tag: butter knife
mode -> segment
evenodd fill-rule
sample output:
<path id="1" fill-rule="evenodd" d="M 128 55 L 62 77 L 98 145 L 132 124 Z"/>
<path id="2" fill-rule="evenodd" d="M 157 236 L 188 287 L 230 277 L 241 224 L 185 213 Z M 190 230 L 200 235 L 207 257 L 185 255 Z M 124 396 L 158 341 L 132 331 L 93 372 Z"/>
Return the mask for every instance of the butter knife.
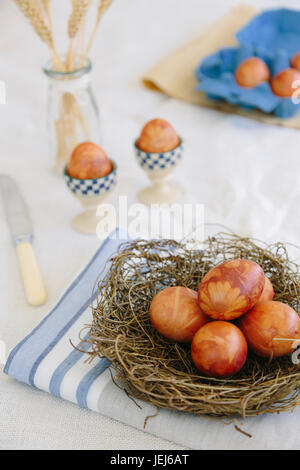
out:
<path id="1" fill-rule="evenodd" d="M 31 305 L 38 306 L 44 304 L 47 299 L 47 293 L 40 272 L 32 245 L 33 233 L 32 226 L 27 206 L 14 180 L 9 175 L 0 175 L 0 189 L 3 199 L 7 219 L 12 237 L 15 243 L 27 300 Z"/>

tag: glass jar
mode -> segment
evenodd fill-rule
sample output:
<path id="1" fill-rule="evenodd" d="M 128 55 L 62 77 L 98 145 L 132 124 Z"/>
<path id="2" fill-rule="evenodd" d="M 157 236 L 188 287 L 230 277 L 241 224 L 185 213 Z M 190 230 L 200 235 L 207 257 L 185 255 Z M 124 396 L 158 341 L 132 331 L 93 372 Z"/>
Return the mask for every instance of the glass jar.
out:
<path id="1" fill-rule="evenodd" d="M 97 104 L 91 87 L 90 74 L 92 67 L 91 61 L 87 60 L 85 66 L 78 68 L 71 72 L 53 71 L 52 62 L 49 62 L 42 68 L 49 80 L 48 95 L 47 123 L 49 139 L 49 149 L 51 156 L 55 161 L 55 168 L 58 173 L 62 174 L 63 169 L 68 162 L 74 148 L 80 143 L 86 141 L 91 141 L 100 145 L 99 113 Z"/>

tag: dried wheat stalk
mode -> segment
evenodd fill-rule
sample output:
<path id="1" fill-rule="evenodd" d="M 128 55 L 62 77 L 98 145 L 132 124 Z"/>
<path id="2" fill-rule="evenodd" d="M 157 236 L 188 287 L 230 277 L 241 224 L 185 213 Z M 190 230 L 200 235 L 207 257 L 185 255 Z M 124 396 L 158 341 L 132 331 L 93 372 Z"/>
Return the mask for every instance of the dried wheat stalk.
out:
<path id="1" fill-rule="evenodd" d="M 52 16 L 51 9 L 51 0 L 41 0 L 43 8 L 45 12 L 48 22 L 50 33 L 52 37 L 54 54 L 52 52 L 52 59 L 53 65 L 55 70 L 59 71 L 63 71 L 64 69 L 64 65 L 59 56 L 57 52 L 54 40 L 54 33 Z"/>
<path id="2" fill-rule="evenodd" d="M 52 50 L 53 47 L 53 38 L 48 27 L 47 26 L 44 20 L 43 14 L 39 4 L 36 0 L 14 0 L 17 5 L 24 15 L 30 22 L 33 28 L 42 41 L 46 43 Z"/>
<path id="3" fill-rule="evenodd" d="M 13 0 L 24 15 L 29 20 L 34 30 L 41 40 L 47 44 L 51 51 L 54 68 L 57 70 L 62 71 L 63 64 L 57 52 L 54 39 L 53 23 L 51 13 L 51 0 Z M 78 41 L 82 53 L 84 41 L 83 39 L 85 19 L 93 0 L 72 0 L 72 11 L 68 23 L 68 34 L 70 41 L 70 46 L 67 54 L 66 65 L 67 71 L 72 71 L 75 65 L 76 54 L 73 50 L 74 40 L 77 36 L 81 35 Z M 98 4 L 96 21 L 85 51 L 83 55 L 82 64 L 84 64 L 89 53 L 92 45 L 100 22 L 105 11 L 110 7 L 112 0 L 98 0 Z"/>
<path id="4" fill-rule="evenodd" d="M 77 34 L 79 31 L 80 27 L 88 8 L 90 3 L 89 0 L 72 0 L 73 8 L 69 21 L 68 26 L 68 33 L 70 38 L 74 39 Z"/>
<path id="5" fill-rule="evenodd" d="M 41 40 L 47 44 L 52 52 L 52 53 L 56 60 L 58 57 L 55 47 L 54 43 L 53 36 L 49 28 L 47 27 L 41 7 L 37 0 L 13 0 L 27 19 L 28 19 L 37 35 L 39 36 Z"/>
<path id="6" fill-rule="evenodd" d="M 66 60 L 66 65 L 67 71 L 73 70 L 75 63 L 75 55 L 73 49 L 73 44 L 74 40 L 78 34 L 83 23 L 90 4 L 90 0 L 72 0 L 72 12 L 68 24 L 68 35 L 70 39 L 70 45 Z"/>
<path id="7" fill-rule="evenodd" d="M 41 0 L 42 5 L 45 12 L 46 16 L 47 17 L 50 31 L 52 34 L 52 38 L 53 36 L 53 26 L 51 10 L 51 0 Z"/>
<path id="8" fill-rule="evenodd" d="M 80 67 L 84 67 L 86 60 L 84 59 L 85 45 L 86 28 L 87 18 L 87 13 L 93 2 L 93 0 L 89 0 L 89 5 L 86 13 L 81 23 L 80 30 L 78 34 L 78 55 L 80 58 Z"/>
<path id="9" fill-rule="evenodd" d="M 86 18 L 93 0 L 71 0 L 72 4 L 72 9 L 68 24 L 67 30 L 70 44 L 65 63 L 64 64 L 57 52 L 54 39 L 54 31 L 51 10 L 51 0 L 13 0 L 24 15 L 28 19 L 36 33 L 43 42 L 47 44 L 51 52 L 53 67 L 55 71 L 62 72 L 64 71 L 71 72 L 75 70 L 76 58 L 82 56 L 79 63 L 80 66 L 84 66 L 91 47 L 99 24 L 104 13 L 109 7 L 113 0 L 99 0 L 95 25 L 91 35 L 86 50 L 84 38 Z M 73 147 L 77 140 L 77 124 L 81 128 L 85 138 L 89 138 L 89 130 L 85 122 L 85 118 L 75 96 L 71 97 L 69 93 L 63 94 L 60 113 L 60 117 L 56 120 L 55 125 L 58 143 L 57 148 L 57 161 L 58 167 L 62 160 L 66 159 L 70 146 Z"/>
<path id="10" fill-rule="evenodd" d="M 103 15 L 105 12 L 110 6 L 112 2 L 112 0 L 99 0 L 97 15 L 96 22 L 90 38 L 88 44 L 85 54 L 86 59 L 87 58 L 94 40 L 98 27 Z"/>

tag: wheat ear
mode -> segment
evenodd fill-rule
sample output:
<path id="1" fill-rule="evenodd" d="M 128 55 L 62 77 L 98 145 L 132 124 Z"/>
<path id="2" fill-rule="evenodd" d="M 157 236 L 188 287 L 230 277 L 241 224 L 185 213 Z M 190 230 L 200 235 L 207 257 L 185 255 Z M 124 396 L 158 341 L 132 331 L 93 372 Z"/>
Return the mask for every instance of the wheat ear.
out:
<path id="1" fill-rule="evenodd" d="M 95 37 L 98 27 L 103 15 L 105 12 L 110 6 L 112 2 L 112 0 L 99 0 L 98 10 L 97 15 L 96 22 L 94 27 L 90 38 L 88 44 L 85 54 L 85 60 L 88 56 Z"/>
<path id="2" fill-rule="evenodd" d="M 68 34 L 70 38 L 74 39 L 76 36 L 79 30 L 90 3 L 89 0 L 73 0 L 73 7 L 71 15 L 69 20 L 68 27 Z"/>
<path id="3" fill-rule="evenodd" d="M 59 58 L 55 48 L 52 32 L 50 30 L 46 25 L 41 7 L 37 0 L 14 0 L 14 1 L 18 7 L 31 24 L 34 30 L 39 37 L 43 42 L 47 44 L 50 49 L 52 54 L 53 62 L 58 62 Z"/>
<path id="4" fill-rule="evenodd" d="M 85 64 L 84 54 L 85 50 L 85 37 L 86 31 L 87 15 L 87 11 L 81 23 L 80 30 L 78 34 L 78 55 L 80 58 L 80 67 L 83 67 Z M 88 9 L 90 8 L 93 2 L 93 0 L 88 0 L 89 4 Z"/>
<path id="5" fill-rule="evenodd" d="M 58 71 L 63 71 L 64 69 L 64 65 L 61 60 L 57 51 L 55 44 L 54 37 L 54 33 L 52 17 L 51 8 L 51 0 L 41 0 L 42 2 L 43 7 L 46 14 L 51 35 L 52 35 L 53 45 L 52 58 L 54 69 Z"/>
<path id="6" fill-rule="evenodd" d="M 46 24 L 44 20 L 43 14 L 39 4 L 38 4 L 37 0 L 14 0 L 14 1 L 27 19 L 28 19 L 36 33 L 40 38 L 44 42 L 53 50 L 53 38 L 49 29 Z"/>
<path id="7" fill-rule="evenodd" d="M 67 70 L 71 70 L 74 63 L 73 42 L 79 31 L 90 3 L 89 0 L 72 0 L 73 7 L 71 15 L 69 19 L 68 26 L 68 35 L 70 39 L 70 45 L 69 50 L 67 54 L 66 63 Z"/>

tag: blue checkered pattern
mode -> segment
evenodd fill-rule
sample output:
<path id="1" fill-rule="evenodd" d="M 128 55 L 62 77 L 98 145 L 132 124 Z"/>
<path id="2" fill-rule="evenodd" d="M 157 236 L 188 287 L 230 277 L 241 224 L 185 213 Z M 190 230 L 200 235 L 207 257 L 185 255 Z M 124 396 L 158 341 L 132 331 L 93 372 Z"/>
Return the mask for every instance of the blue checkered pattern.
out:
<path id="1" fill-rule="evenodd" d="M 116 184 L 116 180 L 117 172 L 116 166 L 115 165 L 113 171 L 109 174 L 103 177 L 95 179 L 82 179 L 84 180 L 74 178 L 68 175 L 66 171 L 64 173 L 64 177 L 68 187 L 75 195 L 82 196 L 91 197 L 103 195 L 108 192 L 112 190 Z"/>
<path id="2" fill-rule="evenodd" d="M 140 166 L 145 170 L 156 171 L 169 169 L 175 166 L 182 157 L 183 146 L 181 141 L 180 145 L 173 150 L 168 152 L 160 153 L 148 153 L 141 150 L 135 145 L 136 154 L 137 160 Z"/>

